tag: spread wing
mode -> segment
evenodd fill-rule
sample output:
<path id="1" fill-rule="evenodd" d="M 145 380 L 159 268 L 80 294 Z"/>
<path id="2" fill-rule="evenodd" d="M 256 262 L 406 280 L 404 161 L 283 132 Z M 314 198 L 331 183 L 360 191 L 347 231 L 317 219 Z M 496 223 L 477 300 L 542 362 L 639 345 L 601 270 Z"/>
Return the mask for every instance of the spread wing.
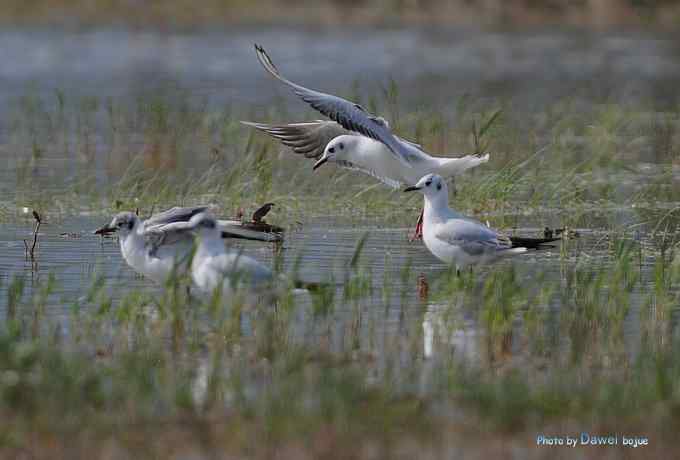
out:
<path id="1" fill-rule="evenodd" d="M 285 145 L 292 148 L 295 153 L 304 155 L 307 158 L 312 158 L 316 159 L 320 158 L 324 151 L 327 144 L 333 139 L 341 135 L 355 135 L 357 134 L 347 130 L 337 123 L 333 121 L 329 121 L 317 120 L 318 121 L 275 125 L 242 121 L 242 124 L 255 128 L 279 140 Z"/>
<path id="2" fill-rule="evenodd" d="M 395 136 L 399 141 L 408 145 L 419 150 L 422 150 L 422 145 L 417 143 L 403 138 L 395 135 Z"/>
<path id="3" fill-rule="evenodd" d="M 292 148 L 293 152 L 304 155 L 307 158 L 312 158 L 317 159 L 321 157 L 327 144 L 333 139 L 341 135 L 360 135 L 357 133 L 346 129 L 336 122 L 327 120 L 316 120 L 311 122 L 307 122 L 284 124 L 268 124 L 245 121 L 241 121 L 242 124 L 255 128 L 279 140 L 285 145 Z M 422 149 L 421 145 L 411 141 L 395 136 L 398 140 L 411 146 L 417 149 Z"/>
<path id="4" fill-rule="evenodd" d="M 255 45 L 256 54 L 263 67 L 272 75 L 280 81 L 293 89 L 294 93 L 318 111 L 338 123 L 344 128 L 383 143 L 404 166 L 410 167 L 407 154 L 412 146 L 401 141 L 393 135 L 384 119 L 370 114 L 361 106 L 339 97 L 312 90 L 292 82 L 282 76 L 265 51 L 261 46 Z"/>
<path id="5" fill-rule="evenodd" d="M 158 225 L 144 230 L 145 246 L 150 256 L 160 256 L 161 251 L 167 250 L 173 253 L 177 253 L 180 246 L 187 249 L 193 244 L 193 235 L 189 232 L 190 228 L 188 222 L 182 221 L 162 225 Z"/>
<path id="6" fill-rule="evenodd" d="M 160 226 L 171 223 L 178 222 L 187 222 L 195 215 L 199 213 L 204 212 L 211 208 L 208 206 L 196 206 L 192 207 L 175 207 L 153 215 L 144 222 L 145 229 L 149 229 L 156 226 Z"/>
<path id="7" fill-rule="evenodd" d="M 191 241 L 191 236 L 186 234 L 185 229 L 181 224 L 188 222 L 194 215 L 211 209 L 211 206 L 197 206 L 193 207 L 175 207 L 152 216 L 144 222 L 145 236 L 147 242 L 154 255 L 160 246 L 176 243 L 184 237 Z M 281 241 L 283 238 L 281 234 L 282 228 L 271 226 L 259 226 L 244 224 L 239 221 L 221 220 L 217 222 L 219 223 L 223 238 L 238 238 L 270 242 Z"/>
<path id="8" fill-rule="evenodd" d="M 451 245 L 459 246 L 462 250 L 471 255 L 480 255 L 487 252 L 493 252 L 506 250 L 512 248 L 512 244 L 509 238 L 480 223 L 470 219 L 460 218 L 449 219 L 446 223 L 439 224 L 435 237 Z"/>

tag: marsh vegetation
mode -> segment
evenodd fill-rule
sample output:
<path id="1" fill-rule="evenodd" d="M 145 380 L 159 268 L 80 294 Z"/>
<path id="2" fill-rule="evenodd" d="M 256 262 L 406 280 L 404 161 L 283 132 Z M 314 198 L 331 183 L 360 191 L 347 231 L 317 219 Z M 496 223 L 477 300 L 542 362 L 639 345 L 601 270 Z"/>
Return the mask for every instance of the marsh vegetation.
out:
<path id="1" fill-rule="evenodd" d="M 516 458 L 542 458 L 549 454 L 535 447 L 536 434 L 592 431 L 650 436 L 643 455 L 672 457 L 680 421 L 680 375 L 678 217 L 679 202 L 680 110 L 653 100 L 620 101 L 559 97 L 539 109 L 516 105 L 504 98 L 461 96 L 445 107 L 415 107 L 402 103 L 401 87 L 394 81 L 370 97 L 359 84 L 346 86 L 344 93 L 390 120 L 395 131 L 436 153 L 471 152 L 475 147 L 471 130 L 501 111 L 482 136 L 492 161 L 457 179 L 453 207 L 505 231 L 540 236 L 545 227 L 564 228 L 569 235 L 554 248 L 457 276 L 405 237 L 421 206 L 421 198 L 393 192 L 360 175 L 332 168 L 312 174 L 311 164 L 239 124 L 239 120 L 291 121 L 291 108 L 281 100 L 256 109 L 213 104 L 188 88 L 155 89 L 131 98 L 85 96 L 58 89 L 47 93 L 26 88 L 3 111 L 0 219 L 0 353 L 0 453 L 7 458 L 91 458 L 96 455 L 117 458 L 377 458 L 450 457 L 464 451 L 491 457 L 512 448 Z M 287 239 L 280 251 L 254 243 L 242 244 L 245 251 L 281 270 L 332 286 L 317 295 L 288 292 L 274 305 L 247 305 L 236 299 L 198 299 L 187 295 L 188 279 L 175 279 L 160 287 L 133 275 L 121 261 L 115 241 L 98 239 L 90 233 L 117 211 L 138 209 L 143 216 L 173 205 L 217 204 L 229 215 L 265 202 L 277 203 L 267 220 L 287 228 Z M 23 242 L 33 232 L 33 208 L 44 218 L 34 260 L 25 260 Z M 600 456 L 602 451 L 583 449 L 583 457 Z M 315 114 L 295 112 L 295 119 L 316 118 Z"/>

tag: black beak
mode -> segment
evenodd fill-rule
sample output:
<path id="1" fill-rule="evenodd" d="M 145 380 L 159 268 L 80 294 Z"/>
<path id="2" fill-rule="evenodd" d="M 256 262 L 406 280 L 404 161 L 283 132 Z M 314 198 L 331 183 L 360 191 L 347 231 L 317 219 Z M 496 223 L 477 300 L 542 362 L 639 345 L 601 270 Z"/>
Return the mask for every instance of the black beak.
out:
<path id="1" fill-rule="evenodd" d="M 414 186 L 409 186 L 402 191 L 405 192 L 410 192 L 420 190 L 420 187 Z"/>
<path id="2" fill-rule="evenodd" d="M 313 169 L 314 170 L 316 170 L 317 169 L 328 161 L 328 159 L 327 157 L 323 157 L 314 164 Z"/>
<path id="3" fill-rule="evenodd" d="M 116 231 L 116 227 L 110 227 L 109 224 L 106 225 L 94 231 L 94 234 L 101 235 L 106 235 L 112 233 Z"/>

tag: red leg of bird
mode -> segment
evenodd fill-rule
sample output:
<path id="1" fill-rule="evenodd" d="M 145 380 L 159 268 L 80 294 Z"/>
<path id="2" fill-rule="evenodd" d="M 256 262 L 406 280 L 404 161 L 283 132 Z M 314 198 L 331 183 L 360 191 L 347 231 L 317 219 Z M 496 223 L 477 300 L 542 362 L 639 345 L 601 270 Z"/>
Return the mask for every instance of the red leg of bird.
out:
<path id="1" fill-rule="evenodd" d="M 412 241 L 421 240 L 423 236 L 423 218 L 424 210 L 421 212 L 417 222 L 416 225 L 414 233 L 409 237 L 409 241 L 414 242 Z"/>

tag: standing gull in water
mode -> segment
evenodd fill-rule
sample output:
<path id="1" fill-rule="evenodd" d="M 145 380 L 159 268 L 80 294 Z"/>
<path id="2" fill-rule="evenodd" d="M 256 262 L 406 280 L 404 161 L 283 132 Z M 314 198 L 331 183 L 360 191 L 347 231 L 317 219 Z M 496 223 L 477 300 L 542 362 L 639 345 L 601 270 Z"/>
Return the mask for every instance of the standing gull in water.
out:
<path id="1" fill-rule="evenodd" d="M 158 283 L 164 283 L 171 274 L 186 272 L 188 259 L 193 246 L 193 240 L 190 234 L 186 233 L 182 224 L 186 224 L 192 217 L 207 210 L 208 206 L 184 207 L 176 207 L 155 215 L 143 221 L 133 212 L 122 212 L 117 214 L 110 223 L 95 231 L 95 234 L 103 235 L 118 232 L 121 254 L 129 266 L 142 275 Z M 268 233 L 256 230 L 235 221 L 218 221 L 219 236 L 265 241 L 281 241 L 280 233 Z"/>
<path id="2" fill-rule="evenodd" d="M 406 188 L 404 192 L 419 191 L 424 195 L 424 223 L 423 240 L 425 245 L 434 256 L 449 265 L 455 265 L 458 273 L 465 267 L 487 263 L 491 263 L 501 258 L 526 252 L 529 247 L 540 248 L 541 244 L 555 241 L 560 238 L 538 239 L 524 238 L 518 239 L 523 246 L 518 246 L 513 242 L 513 238 L 505 236 L 481 223 L 456 212 L 448 207 L 448 190 L 446 182 L 437 174 L 428 174 L 419 180 L 416 185 Z"/>
<path id="3" fill-rule="evenodd" d="M 469 155 L 458 158 L 433 157 L 424 152 L 419 145 L 400 138 L 392 133 L 386 120 L 371 114 L 359 105 L 336 96 L 315 91 L 296 84 L 282 76 L 262 47 L 255 45 L 258 60 L 268 72 L 280 81 L 292 88 L 296 95 L 333 121 L 319 121 L 281 125 L 270 125 L 247 122 L 243 124 L 254 127 L 280 140 L 298 153 L 317 160 L 313 167 L 314 171 L 326 162 L 333 162 L 342 167 L 363 172 L 394 188 L 414 184 L 426 174 L 435 173 L 447 178 L 488 161 L 489 155 Z M 413 237 L 418 238 L 422 236 L 422 212 Z"/>

